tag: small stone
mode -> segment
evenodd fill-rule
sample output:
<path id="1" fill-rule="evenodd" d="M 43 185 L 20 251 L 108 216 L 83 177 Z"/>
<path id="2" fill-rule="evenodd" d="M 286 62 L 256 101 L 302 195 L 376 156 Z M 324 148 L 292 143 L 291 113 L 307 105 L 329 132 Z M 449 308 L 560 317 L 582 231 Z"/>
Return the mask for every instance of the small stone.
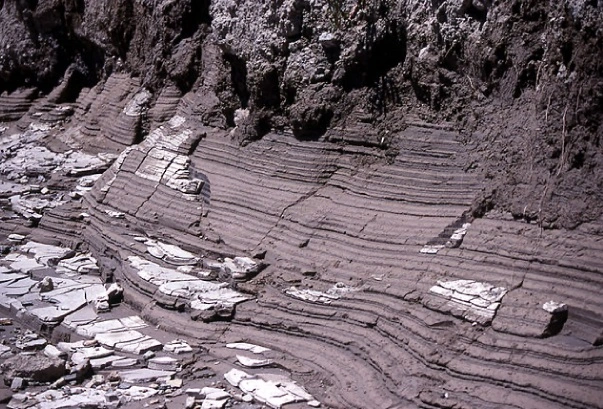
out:
<path id="1" fill-rule="evenodd" d="M 167 352 L 170 352 L 176 354 L 192 352 L 192 349 L 189 344 L 182 340 L 177 339 L 164 345 L 163 350 Z"/>
<path id="2" fill-rule="evenodd" d="M 54 288 L 54 284 L 52 278 L 47 276 L 41 281 L 40 281 L 39 285 L 40 293 L 51 292 Z"/>
<path id="3" fill-rule="evenodd" d="M 24 240 L 25 238 L 25 236 L 24 235 L 16 234 L 11 234 L 8 236 L 8 240 L 12 242 L 20 242 Z"/>
<path id="4" fill-rule="evenodd" d="M 119 284 L 115 283 L 114 283 L 109 286 L 106 291 L 106 295 L 108 300 L 111 305 L 121 302 L 123 298 L 123 289 Z"/>
<path id="5" fill-rule="evenodd" d="M 267 366 L 274 364 L 273 360 L 269 359 L 259 359 L 251 358 L 240 355 L 236 355 L 237 360 L 241 365 L 246 367 L 253 368 Z"/>
<path id="6" fill-rule="evenodd" d="M 67 382 L 65 378 L 66 377 L 62 377 L 58 379 L 53 383 L 50 386 L 51 389 L 58 389 L 63 387 Z"/>
<path id="7" fill-rule="evenodd" d="M 53 345 L 49 344 L 45 346 L 43 353 L 50 358 L 59 358 L 63 359 L 68 355 L 65 352 L 60 350 L 56 347 Z"/>
<path id="8" fill-rule="evenodd" d="M 11 383 L 11 388 L 13 391 L 17 391 L 23 389 L 25 386 L 25 382 L 23 378 L 19 377 L 14 377 Z"/>
<path id="9" fill-rule="evenodd" d="M 155 357 L 155 352 L 151 351 L 147 351 L 143 356 L 143 359 L 147 361 Z"/>
<path id="10" fill-rule="evenodd" d="M 197 399 L 203 399 L 205 396 L 202 392 L 200 388 L 190 388 L 185 391 L 185 393 L 188 395 Z"/>
<path id="11" fill-rule="evenodd" d="M 183 383 L 182 379 L 178 378 L 174 378 L 176 379 L 171 379 L 167 380 L 166 385 L 172 388 L 181 388 Z"/>
<path id="12" fill-rule="evenodd" d="M 13 324 L 13 323 L 12 319 L 8 318 L 0 318 L 0 326 L 9 326 Z"/>
<path id="13" fill-rule="evenodd" d="M 258 345 L 242 342 L 238 342 L 236 343 L 232 343 L 226 344 L 226 347 L 230 349 L 236 349 L 240 350 L 249 351 L 255 354 L 262 354 L 262 353 L 270 351 L 270 349 Z"/>
<path id="14" fill-rule="evenodd" d="M 156 381 L 165 384 L 166 379 L 171 379 L 175 372 L 168 371 L 152 370 L 144 368 L 142 369 L 138 369 L 123 371 L 120 373 L 122 381 L 133 383 L 146 382 L 152 382 Z"/>
<path id="15" fill-rule="evenodd" d="M 98 386 L 104 383 L 105 379 L 103 375 L 97 374 L 98 375 L 94 375 L 90 381 L 84 386 L 87 388 L 92 388 L 96 386 Z"/>
<path id="16" fill-rule="evenodd" d="M 544 310 L 552 314 L 556 314 L 567 311 L 568 309 L 566 304 L 560 303 L 553 301 L 549 301 L 545 303 L 544 303 L 542 307 Z"/>
<path id="17" fill-rule="evenodd" d="M 155 357 L 157 358 L 152 358 L 148 360 L 148 364 L 147 365 L 149 369 L 164 370 L 175 370 L 178 368 L 179 362 L 178 360 L 170 357 Z"/>
<path id="18" fill-rule="evenodd" d="M 47 342 L 45 339 L 41 338 L 36 338 L 38 339 L 27 340 L 29 339 L 24 339 L 17 341 L 16 346 L 18 348 L 25 351 L 38 350 L 42 349 L 46 346 Z"/>
<path id="19" fill-rule="evenodd" d="M 105 210 L 105 211 L 110 217 L 118 219 L 122 219 L 125 218 L 125 214 L 121 212 L 109 210 Z"/>
<path id="20" fill-rule="evenodd" d="M 194 397 L 190 396 L 188 397 L 187 398 L 185 404 L 185 409 L 190 409 L 194 408 L 196 403 L 196 399 Z"/>
<path id="21" fill-rule="evenodd" d="M 110 310 L 110 305 L 107 299 L 96 299 L 93 303 L 93 307 L 96 313 L 102 313 L 109 312 Z"/>
<path id="22" fill-rule="evenodd" d="M 319 38 L 319 42 L 323 43 L 328 43 L 332 42 L 337 41 L 337 38 L 332 33 L 328 32 L 324 32 L 320 34 Z"/>
<path id="23" fill-rule="evenodd" d="M 230 394 L 224 390 L 219 388 L 209 387 L 204 387 L 201 391 L 201 392 L 205 397 L 205 399 L 214 400 L 222 400 L 226 399 L 230 397 Z"/>
<path id="24" fill-rule="evenodd" d="M 227 400 L 218 400 L 206 399 L 202 402 L 201 409 L 220 409 L 224 408 L 227 402 Z"/>
<path id="25" fill-rule="evenodd" d="M 131 367 L 137 364 L 138 363 L 137 359 L 133 358 L 122 358 L 124 359 L 115 360 L 111 362 L 111 366 L 116 368 L 120 368 Z"/>
<path id="26" fill-rule="evenodd" d="M 85 359 L 83 362 L 71 368 L 69 377 L 71 375 L 75 376 L 75 380 L 78 382 L 81 382 L 91 374 L 92 368 L 89 359 Z"/>

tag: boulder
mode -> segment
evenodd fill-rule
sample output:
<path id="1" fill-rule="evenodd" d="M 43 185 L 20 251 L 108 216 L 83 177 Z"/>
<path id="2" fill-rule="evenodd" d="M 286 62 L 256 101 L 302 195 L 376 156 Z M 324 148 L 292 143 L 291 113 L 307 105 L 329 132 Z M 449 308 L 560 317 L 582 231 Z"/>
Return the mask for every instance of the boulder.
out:
<path id="1" fill-rule="evenodd" d="M 11 385 L 14 378 L 21 378 L 36 382 L 53 382 L 66 374 L 66 365 L 65 361 L 57 358 L 50 358 L 41 353 L 34 354 L 19 354 L 9 358 L 1 365 L 2 369 L 5 375 L 4 380 L 6 385 Z"/>

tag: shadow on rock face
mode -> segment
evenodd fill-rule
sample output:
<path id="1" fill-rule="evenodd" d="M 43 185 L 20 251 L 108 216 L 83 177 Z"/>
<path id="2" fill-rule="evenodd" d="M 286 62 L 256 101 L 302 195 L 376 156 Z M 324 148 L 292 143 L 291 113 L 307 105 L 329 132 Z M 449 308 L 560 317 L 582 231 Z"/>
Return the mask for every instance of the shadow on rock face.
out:
<path id="1" fill-rule="evenodd" d="M 318 140 L 327 130 L 333 115 L 333 112 L 329 106 L 320 104 L 314 105 L 308 105 L 302 102 L 299 102 L 291 107 L 291 120 L 294 136 L 299 139 L 304 140 Z"/>
<path id="2" fill-rule="evenodd" d="M 335 75 L 334 82 L 341 84 L 345 90 L 355 89 L 375 84 L 393 68 L 406 60 L 406 26 L 394 20 L 383 23 L 380 21 L 368 23 L 364 40 L 357 50 L 355 56 L 345 64 L 345 71 L 338 79 Z M 384 23 L 386 27 L 378 27 Z"/>
<path id="3" fill-rule="evenodd" d="M 291 127 L 296 138 L 306 140 L 317 140 L 326 132 L 330 125 L 335 113 L 334 108 L 339 101 L 341 101 L 342 93 L 339 88 L 331 86 L 323 86 L 320 84 L 315 84 L 301 91 L 296 101 L 289 109 L 289 115 Z"/>

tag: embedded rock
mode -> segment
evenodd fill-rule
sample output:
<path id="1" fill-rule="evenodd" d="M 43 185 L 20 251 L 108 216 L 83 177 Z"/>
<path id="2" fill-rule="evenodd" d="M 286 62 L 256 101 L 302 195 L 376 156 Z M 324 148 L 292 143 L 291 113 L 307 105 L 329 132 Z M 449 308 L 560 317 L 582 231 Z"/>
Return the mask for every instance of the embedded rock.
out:
<path id="1" fill-rule="evenodd" d="M 473 281 L 471 280 L 457 280 L 455 281 L 438 281 L 438 285 L 431 287 L 428 293 L 423 297 L 423 304 L 428 308 L 440 311 L 444 313 L 448 313 L 471 322 L 476 322 L 482 325 L 489 325 L 494 317 L 501 304 L 501 301 L 508 291 L 505 287 L 496 287 L 492 284 Z"/>
<path id="2" fill-rule="evenodd" d="M 330 304 L 332 301 L 337 300 L 344 295 L 349 292 L 355 291 L 355 289 L 347 287 L 342 283 L 338 283 L 324 292 L 308 289 L 299 289 L 295 287 L 291 287 L 284 292 L 288 295 L 305 301 L 316 302 L 326 304 Z"/>
<path id="3" fill-rule="evenodd" d="M 246 280 L 250 278 L 261 270 L 262 266 L 252 259 L 248 257 L 237 257 L 233 258 L 225 258 L 224 262 L 220 264 L 220 269 L 223 273 L 225 275 L 235 280 Z"/>
<path id="4" fill-rule="evenodd" d="M 51 277 L 45 277 L 39 284 L 39 289 L 40 293 L 48 292 L 53 290 L 54 289 L 54 285 L 53 281 Z"/>
<path id="5" fill-rule="evenodd" d="M 543 302 L 541 294 L 534 294 L 525 290 L 518 289 L 510 292 L 504 299 L 492 323 L 492 327 L 497 331 L 528 337 L 533 337 L 544 338 L 556 335 L 562 330 L 564 325 L 568 318 L 568 308 L 565 304 L 549 301 Z"/>
<path id="6" fill-rule="evenodd" d="M 221 310 L 225 308 L 231 311 L 230 316 L 234 305 L 253 298 L 229 288 L 227 283 L 214 283 L 199 279 L 194 276 L 171 269 L 163 268 L 158 265 L 135 256 L 131 256 L 129 260 L 131 267 L 136 269 L 139 277 L 156 288 L 154 298 L 158 303 L 167 307 L 179 309 L 184 307 L 192 310 L 205 311 L 211 310 L 213 315 L 215 310 Z"/>
<path id="7" fill-rule="evenodd" d="M 144 244 L 147 246 L 147 250 L 152 256 L 165 261 L 170 264 L 179 265 L 186 265 L 195 264 L 200 260 L 191 253 L 184 250 L 177 246 L 165 243 L 150 239 L 140 238 L 144 240 Z"/>

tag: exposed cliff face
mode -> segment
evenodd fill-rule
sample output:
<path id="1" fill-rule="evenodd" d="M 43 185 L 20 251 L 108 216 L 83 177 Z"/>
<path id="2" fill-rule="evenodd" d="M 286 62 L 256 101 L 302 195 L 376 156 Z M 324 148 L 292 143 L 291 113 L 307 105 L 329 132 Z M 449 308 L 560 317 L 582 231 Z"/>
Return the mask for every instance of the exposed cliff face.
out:
<path id="1" fill-rule="evenodd" d="M 601 146 L 603 82 L 603 5 L 598 1 L 364 0 L 204 1 L 186 0 L 16 1 L 0 1 L 0 121 L 7 125 L 0 127 L 0 241 L 11 232 L 90 251 L 98 258 L 100 275 L 124 283 L 127 301 L 157 323 L 194 337 L 202 336 L 219 343 L 251 339 L 284 352 L 284 366 L 303 380 L 319 399 L 331 407 L 426 407 L 600 407 L 602 303 L 601 299 L 603 162 Z M 126 259 L 158 257 L 133 237 L 144 235 L 152 241 L 181 246 L 191 254 L 219 258 L 244 254 L 261 259 L 270 266 L 246 282 L 228 283 L 250 297 L 228 311 L 192 311 L 189 298 L 157 290 Z"/>
<path id="2" fill-rule="evenodd" d="M 296 0 L 270 2 L 194 1 L 137 1 L 133 2 L 56 0 L 4 2 L 1 12 L 0 90 L 11 92 L 22 87 L 38 89 L 41 94 L 48 93 L 70 72 L 73 84 L 65 98 L 75 98 L 81 88 L 95 85 L 113 72 L 130 73 L 157 97 L 166 86 L 173 85 L 182 93 L 202 89 L 206 96 L 197 109 L 205 111 L 205 122 L 231 128 L 238 121 L 237 136 L 242 140 L 258 139 L 271 129 L 292 129 L 298 137 L 317 139 L 335 127 L 353 128 L 357 123 L 368 123 L 379 141 L 409 112 L 456 122 L 467 135 L 466 141 L 477 148 L 477 158 L 469 166 L 485 172 L 491 182 L 476 206 L 476 214 L 492 206 L 549 226 L 572 226 L 598 216 L 601 190 L 601 105 L 603 92 L 601 63 L 603 11 L 597 1 L 538 2 L 343 0 L 318 1 Z M 242 115 L 234 115 L 238 109 L 248 110 Z"/>
<path id="3" fill-rule="evenodd" d="M 2 33 L 0 37 L 5 54 L 2 63 L 1 88 L 11 91 L 19 87 L 36 86 L 47 93 L 58 84 L 69 66 L 85 78 L 83 86 L 91 86 L 115 71 L 124 71 L 144 79 L 145 84 L 160 86 L 168 79 L 184 89 L 189 89 L 197 78 L 202 39 L 209 23 L 208 2 L 118 2 L 110 1 L 88 2 L 79 0 L 51 1 L 9 1 L 2 9 Z"/>

